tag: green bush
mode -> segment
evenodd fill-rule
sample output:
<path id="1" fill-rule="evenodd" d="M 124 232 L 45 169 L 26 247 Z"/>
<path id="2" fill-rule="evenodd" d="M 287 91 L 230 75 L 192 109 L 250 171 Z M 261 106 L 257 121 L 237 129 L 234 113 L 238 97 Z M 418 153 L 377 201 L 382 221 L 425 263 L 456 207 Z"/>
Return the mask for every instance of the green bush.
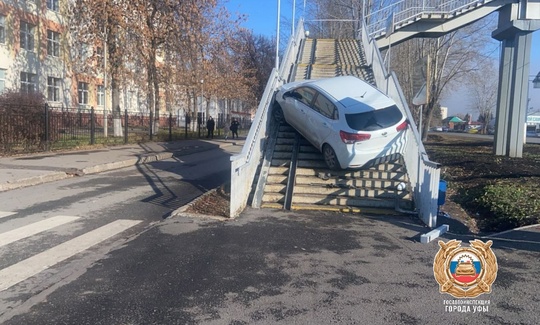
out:
<path id="1" fill-rule="evenodd" d="M 482 194 L 474 199 L 474 202 L 478 208 L 485 216 L 483 221 L 486 227 L 493 230 L 506 229 L 509 227 L 516 227 L 535 223 L 539 221 L 540 217 L 540 193 L 532 187 L 528 187 L 518 182 L 499 182 L 494 184 L 485 186 Z"/>

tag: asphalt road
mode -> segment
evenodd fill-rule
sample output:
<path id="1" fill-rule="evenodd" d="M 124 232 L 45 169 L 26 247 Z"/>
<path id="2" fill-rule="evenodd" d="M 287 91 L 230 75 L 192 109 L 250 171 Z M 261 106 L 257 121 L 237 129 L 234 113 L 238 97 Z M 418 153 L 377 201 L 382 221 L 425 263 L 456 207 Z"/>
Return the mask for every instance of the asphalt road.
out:
<path id="1" fill-rule="evenodd" d="M 0 322 L 11 314 L 25 309 L 86 271 L 87 267 L 106 256 L 107 252 L 156 224 L 160 223 L 176 209 L 188 203 L 205 192 L 222 184 L 230 177 L 230 156 L 242 149 L 238 146 L 230 146 L 223 149 L 215 149 L 106 173 L 88 175 L 0 193 Z"/>
<path id="2" fill-rule="evenodd" d="M 43 264 L 40 272 L 0 290 L 0 323 L 5 325 L 34 324 L 106 325 L 117 324 L 446 324 L 539 324 L 540 284 L 537 274 L 540 267 L 540 226 L 480 240 L 493 240 L 493 249 L 498 261 L 498 274 L 491 292 L 474 299 L 483 301 L 483 305 L 457 304 L 449 294 L 441 294 L 434 278 L 433 261 L 439 247 L 436 240 L 426 245 L 419 243 L 419 236 L 428 231 L 415 216 L 375 216 L 321 212 L 296 212 L 248 209 L 236 220 L 227 220 L 181 215 L 166 219 L 170 212 L 208 189 L 215 187 L 228 177 L 228 152 L 215 150 L 155 163 L 149 166 L 71 179 L 29 188 L 0 193 L 0 203 L 16 214 L 0 217 L 0 235 L 56 216 L 67 222 L 58 227 L 0 246 L 1 272 L 28 259 L 40 262 L 35 257 L 67 242 L 56 255 L 47 253 L 47 261 L 81 244 L 70 241 L 103 228 L 123 219 L 124 230 L 54 265 Z M 452 233 L 453 221 L 447 220 L 451 230 L 441 240 L 458 239 L 466 243 L 476 237 Z M 29 263 L 18 272 L 0 274 L 0 285 L 18 276 L 36 264 Z M 482 312 L 475 312 L 474 306 L 482 306 Z"/>

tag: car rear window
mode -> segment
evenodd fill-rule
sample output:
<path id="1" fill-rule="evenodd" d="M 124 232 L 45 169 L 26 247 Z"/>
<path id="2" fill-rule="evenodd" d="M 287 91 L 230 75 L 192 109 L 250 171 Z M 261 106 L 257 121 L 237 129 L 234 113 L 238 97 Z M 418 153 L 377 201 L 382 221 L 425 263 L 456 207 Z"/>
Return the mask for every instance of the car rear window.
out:
<path id="1" fill-rule="evenodd" d="M 397 106 L 394 105 L 389 107 L 382 109 L 365 112 L 361 113 L 349 114 L 345 114 L 346 120 L 349 127 L 355 130 L 360 131 L 372 131 L 387 128 L 393 126 L 401 120 L 403 116 L 401 112 Z"/>

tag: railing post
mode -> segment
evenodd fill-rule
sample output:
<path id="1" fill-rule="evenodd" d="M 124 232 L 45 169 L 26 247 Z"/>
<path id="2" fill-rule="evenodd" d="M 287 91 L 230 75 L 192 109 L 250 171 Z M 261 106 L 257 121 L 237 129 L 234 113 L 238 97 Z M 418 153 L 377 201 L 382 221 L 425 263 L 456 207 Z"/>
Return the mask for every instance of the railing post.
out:
<path id="1" fill-rule="evenodd" d="M 95 112 L 93 107 L 91 107 L 90 114 L 90 144 L 93 145 L 95 144 Z"/>
<path id="2" fill-rule="evenodd" d="M 170 111 L 169 116 L 169 141 L 172 141 L 172 114 Z"/>
<path id="3" fill-rule="evenodd" d="M 45 112 L 44 110 L 45 118 L 45 126 L 44 124 L 45 130 L 45 151 L 49 151 L 49 142 L 50 138 L 49 131 L 49 106 L 47 102 L 45 105 Z"/>
<path id="4" fill-rule="evenodd" d="M 127 144 L 128 142 L 128 113 L 127 109 L 125 109 L 125 113 L 124 130 L 124 143 Z"/>

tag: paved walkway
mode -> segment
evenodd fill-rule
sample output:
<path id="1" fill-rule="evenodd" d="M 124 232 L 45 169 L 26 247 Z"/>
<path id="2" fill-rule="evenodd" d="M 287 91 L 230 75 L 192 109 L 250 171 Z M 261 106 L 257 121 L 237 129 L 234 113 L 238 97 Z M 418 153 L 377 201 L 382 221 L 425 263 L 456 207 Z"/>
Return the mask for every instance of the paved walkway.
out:
<path id="1" fill-rule="evenodd" d="M 212 140 L 194 139 L 160 143 L 156 142 L 82 150 L 58 152 L 51 152 L 20 156 L 8 157 L 0 157 L 0 192 L 30 186 L 77 176 L 102 172 L 165 159 L 175 156 L 179 156 L 231 145 L 243 145 L 244 139 L 234 140 L 216 139 Z"/>

